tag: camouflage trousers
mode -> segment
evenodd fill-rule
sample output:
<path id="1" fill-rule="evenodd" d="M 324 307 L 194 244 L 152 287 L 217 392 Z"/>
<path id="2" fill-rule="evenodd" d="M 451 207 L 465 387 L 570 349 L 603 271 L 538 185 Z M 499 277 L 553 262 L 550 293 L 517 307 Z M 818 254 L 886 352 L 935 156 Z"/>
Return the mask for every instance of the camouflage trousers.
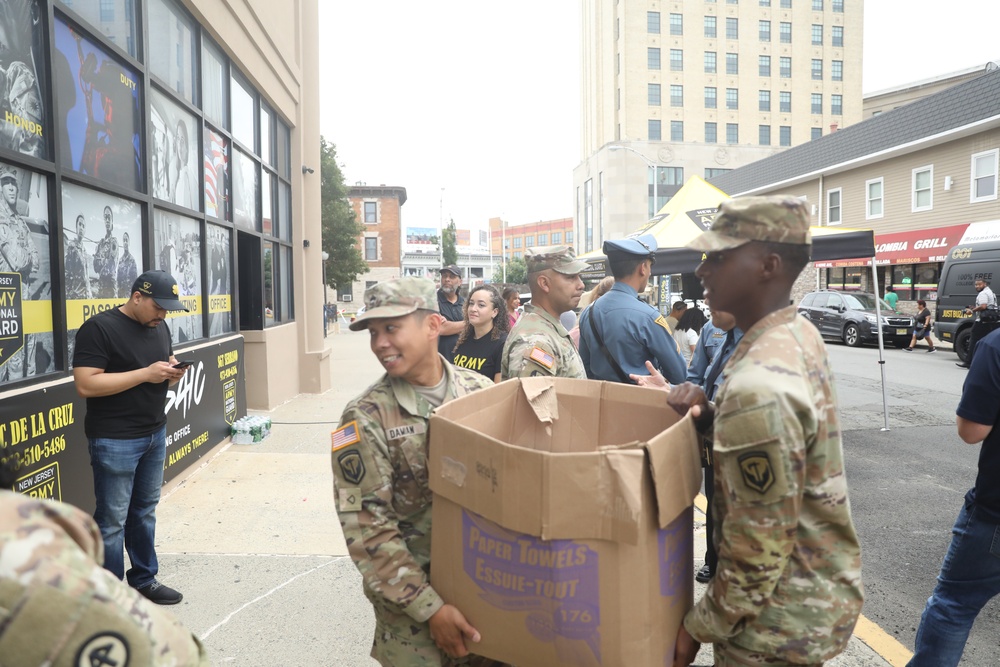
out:
<path id="1" fill-rule="evenodd" d="M 371 656 L 384 667 L 510 667 L 503 663 L 487 658 L 471 654 L 463 658 L 449 658 L 436 645 L 432 639 L 428 623 L 418 623 L 408 616 L 388 608 L 383 605 L 374 604 L 376 625 Z"/>
<path id="2" fill-rule="evenodd" d="M 715 667 L 753 667 L 764 665 L 775 667 L 822 667 L 823 663 L 792 663 L 754 651 L 748 650 L 731 644 L 715 643 L 713 646 Z"/>

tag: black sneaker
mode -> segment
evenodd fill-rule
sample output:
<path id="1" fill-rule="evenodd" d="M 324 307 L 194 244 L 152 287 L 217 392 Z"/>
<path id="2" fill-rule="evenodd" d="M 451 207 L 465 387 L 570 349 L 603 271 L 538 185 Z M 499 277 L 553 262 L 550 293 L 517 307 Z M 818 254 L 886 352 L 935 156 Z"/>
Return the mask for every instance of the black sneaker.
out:
<path id="1" fill-rule="evenodd" d="M 956 363 L 955 365 L 958 367 L 966 369 L 970 368 L 969 367 L 969 365 L 964 363 Z"/>
<path id="2" fill-rule="evenodd" d="M 937 351 L 937 348 L 932 348 L 927 351 L 927 354 L 934 353 Z"/>
<path id="3" fill-rule="evenodd" d="M 909 347 L 905 347 L 904 346 L 903 351 L 908 352 L 912 352 L 913 350 L 914 349 Z"/>
<path id="4" fill-rule="evenodd" d="M 137 590 L 142 595 L 156 604 L 163 605 L 172 605 L 177 604 L 182 601 L 183 595 L 179 592 L 154 580 L 153 582 Z"/>
<path id="5" fill-rule="evenodd" d="M 708 564 L 706 564 L 695 574 L 695 580 L 700 583 L 708 583 L 711 579 L 713 575 L 710 568 Z"/>

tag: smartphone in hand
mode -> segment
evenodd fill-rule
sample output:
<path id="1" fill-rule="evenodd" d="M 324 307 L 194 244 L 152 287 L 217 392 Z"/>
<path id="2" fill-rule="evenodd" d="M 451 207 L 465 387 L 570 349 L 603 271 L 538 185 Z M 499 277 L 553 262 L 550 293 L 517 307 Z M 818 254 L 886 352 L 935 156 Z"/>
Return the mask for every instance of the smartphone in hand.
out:
<path id="1" fill-rule="evenodd" d="M 182 360 L 172 366 L 172 368 L 177 369 L 184 369 L 192 365 L 195 362 L 188 360 Z"/>

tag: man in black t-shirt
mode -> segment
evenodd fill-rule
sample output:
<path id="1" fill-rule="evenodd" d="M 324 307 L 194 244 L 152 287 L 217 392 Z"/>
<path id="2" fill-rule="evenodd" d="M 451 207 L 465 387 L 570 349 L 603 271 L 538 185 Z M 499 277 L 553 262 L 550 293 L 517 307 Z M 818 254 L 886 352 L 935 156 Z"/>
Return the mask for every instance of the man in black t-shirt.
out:
<path id="1" fill-rule="evenodd" d="M 438 350 L 447 360 L 451 360 L 454 347 L 464 326 L 464 300 L 460 294 L 462 279 L 460 269 L 455 265 L 449 265 L 442 268 L 440 274 L 440 288 L 437 293 L 439 309 L 445 320 L 442 324 L 438 345 Z"/>
<path id="2" fill-rule="evenodd" d="M 77 392 L 88 400 L 85 427 L 94 478 L 97 505 L 94 516 L 104 541 L 104 567 L 121 579 L 125 577 L 123 547 L 127 549 L 132 566 L 126 575 L 130 585 L 156 604 L 177 604 L 183 595 L 157 581 L 158 563 L 155 551 L 155 509 L 160 497 L 166 446 L 166 417 L 164 408 L 168 386 L 178 381 L 185 373 L 173 355 L 170 333 L 164 319 L 169 310 L 187 310 L 178 298 L 178 284 L 171 275 L 162 271 L 149 271 L 137 276 L 128 301 L 119 307 L 100 313 L 84 322 L 77 333 L 73 363 Z"/>

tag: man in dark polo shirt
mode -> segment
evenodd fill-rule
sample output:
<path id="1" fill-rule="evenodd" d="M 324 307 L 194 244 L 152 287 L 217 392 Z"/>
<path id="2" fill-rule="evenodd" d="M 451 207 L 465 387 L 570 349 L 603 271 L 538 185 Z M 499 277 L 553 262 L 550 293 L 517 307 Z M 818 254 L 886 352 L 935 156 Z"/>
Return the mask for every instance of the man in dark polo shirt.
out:
<path id="1" fill-rule="evenodd" d="M 464 301 L 459 292 L 462 282 L 461 272 L 457 265 L 447 265 L 440 270 L 440 287 L 437 293 L 438 302 L 440 313 L 445 320 L 442 324 L 438 347 L 439 352 L 449 361 L 452 357 L 452 353 L 464 325 Z"/>
<path id="2" fill-rule="evenodd" d="M 147 271 L 134 280 L 128 300 L 120 306 L 100 313 L 83 322 L 77 333 L 73 362 L 77 392 L 87 400 L 85 427 L 93 471 L 96 500 L 95 518 L 104 544 L 104 567 L 119 579 L 125 578 L 123 546 L 128 552 L 131 568 L 127 573 L 128 584 L 156 604 L 176 604 L 183 598 L 179 592 L 157 582 L 158 564 L 155 548 L 155 510 L 160 498 L 166 445 L 166 418 L 164 409 L 168 387 L 181 379 L 187 368 L 173 356 L 170 332 L 165 320 L 168 311 L 188 311 L 178 297 L 177 281 L 165 271 Z"/>

